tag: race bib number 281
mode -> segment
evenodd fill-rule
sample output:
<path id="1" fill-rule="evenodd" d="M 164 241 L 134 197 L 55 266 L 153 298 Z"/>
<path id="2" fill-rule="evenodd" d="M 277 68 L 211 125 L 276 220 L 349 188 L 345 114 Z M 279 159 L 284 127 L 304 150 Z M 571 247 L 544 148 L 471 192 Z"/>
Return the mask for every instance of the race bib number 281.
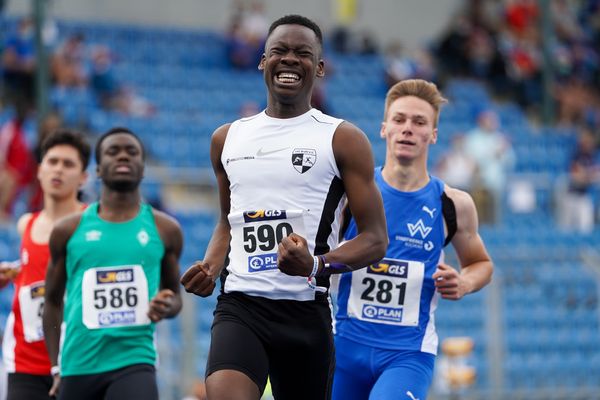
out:
<path id="1" fill-rule="evenodd" d="M 386 258 L 375 264 L 352 272 L 352 282 L 348 306 L 348 314 L 355 318 L 366 321 L 385 324 L 403 326 L 417 326 L 419 319 L 420 300 L 424 274 L 424 266 L 423 262 L 390 259 Z"/>
<path id="2" fill-rule="evenodd" d="M 82 288 L 83 323 L 89 329 L 143 325 L 150 323 L 147 313 L 149 307 L 148 284 L 143 268 L 139 265 L 129 265 L 114 267 L 101 267 L 89 269 L 84 272 Z"/>

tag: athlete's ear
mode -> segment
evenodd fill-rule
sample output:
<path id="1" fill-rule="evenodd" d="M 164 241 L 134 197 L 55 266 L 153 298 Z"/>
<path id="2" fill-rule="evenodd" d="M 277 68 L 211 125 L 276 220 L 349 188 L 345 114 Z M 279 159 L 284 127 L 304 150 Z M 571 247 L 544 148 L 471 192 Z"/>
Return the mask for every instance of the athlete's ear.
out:
<path id="1" fill-rule="evenodd" d="M 261 58 L 258 66 L 258 70 L 263 71 L 265 69 L 266 57 L 265 53 L 264 52 L 261 56 Z"/>
<path id="2" fill-rule="evenodd" d="M 324 61 L 321 59 L 320 59 L 317 65 L 317 69 L 316 76 L 320 78 L 324 77 L 325 75 Z"/>
<path id="3" fill-rule="evenodd" d="M 436 128 L 432 131 L 432 135 L 431 144 L 435 144 L 437 141 L 438 133 L 438 129 Z"/>
<path id="4" fill-rule="evenodd" d="M 381 125 L 380 133 L 380 137 L 383 139 L 386 139 L 385 126 L 386 128 L 386 122 L 382 122 Z"/>

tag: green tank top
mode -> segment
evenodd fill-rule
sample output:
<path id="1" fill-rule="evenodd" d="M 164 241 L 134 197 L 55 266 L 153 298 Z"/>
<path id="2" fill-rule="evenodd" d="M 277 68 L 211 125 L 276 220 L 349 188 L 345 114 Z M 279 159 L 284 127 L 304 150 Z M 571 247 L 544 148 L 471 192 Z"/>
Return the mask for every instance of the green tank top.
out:
<path id="1" fill-rule="evenodd" d="M 146 316 L 150 300 L 159 291 L 161 261 L 164 254 L 164 246 L 156 227 L 152 209 L 148 204 L 142 204 L 137 217 L 125 222 L 107 222 L 98 217 L 98 203 L 93 203 L 84 211 L 78 226 L 67 244 L 66 263 L 67 281 L 64 314 L 64 339 L 60 355 L 61 375 L 66 376 L 101 373 L 140 363 L 155 365 L 156 355 L 154 344 L 154 325 Z"/>

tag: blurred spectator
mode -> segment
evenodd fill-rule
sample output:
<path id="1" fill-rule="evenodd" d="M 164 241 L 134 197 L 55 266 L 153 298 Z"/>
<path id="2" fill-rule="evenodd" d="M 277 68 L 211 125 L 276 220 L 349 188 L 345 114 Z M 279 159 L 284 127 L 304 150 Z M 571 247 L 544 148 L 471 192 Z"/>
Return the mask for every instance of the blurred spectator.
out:
<path id="1" fill-rule="evenodd" d="M 34 99 L 35 48 L 34 41 L 33 21 L 30 18 L 26 17 L 20 20 L 17 25 L 17 31 L 8 34 L 4 47 L 1 60 L 2 68 L 2 76 L 4 87 L 8 101 L 13 104 L 18 101 L 16 97 L 21 97 L 25 100 L 27 105 L 33 105 Z"/>
<path id="2" fill-rule="evenodd" d="M 132 88 L 122 85 L 115 76 L 113 65 L 113 58 L 109 48 L 105 46 L 97 46 L 92 52 L 92 64 L 90 76 L 90 80 L 91 88 L 98 102 L 103 109 L 118 111 L 127 115 L 142 116 L 149 116 L 156 113 L 156 107 L 146 99 L 135 92 Z"/>
<path id="3" fill-rule="evenodd" d="M 556 34 L 559 40 L 571 42 L 579 40 L 584 35 L 577 19 L 577 7 L 576 2 L 565 0 L 552 0 L 550 4 L 552 23 Z"/>
<path id="4" fill-rule="evenodd" d="M 330 37 L 331 46 L 334 51 L 341 54 L 346 54 L 351 52 L 352 45 L 351 40 L 351 34 L 349 30 L 346 26 L 341 25 L 336 27 L 332 29 Z"/>
<path id="5" fill-rule="evenodd" d="M 572 157 L 570 165 L 567 190 L 560 198 L 559 223 L 564 229 L 571 230 L 575 230 L 585 233 L 592 231 L 594 224 L 594 204 L 591 192 L 594 185 L 600 182 L 600 165 L 598 157 L 597 143 L 593 134 L 589 130 L 584 130 L 580 133 L 577 146 Z"/>
<path id="6" fill-rule="evenodd" d="M 570 126 L 577 125 L 585 120 L 586 111 L 588 108 L 592 109 L 598 107 L 598 100 L 585 82 L 578 77 L 573 77 L 556 86 L 555 93 L 555 97 L 557 101 L 557 123 L 561 125 Z"/>
<path id="7" fill-rule="evenodd" d="M 529 29 L 537 24 L 537 20 L 539 13 L 537 5 L 537 0 L 506 0 L 505 13 L 506 24 L 511 33 L 518 37 L 528 34 Z"/>
<path id="8" fill-rule="evenodd" d="M 454 18 L 452 18 L 450 27 L 443 35 L 436 49 L 436 56 L 443 71 L 450 76 L 462 75 L 466 74 L 467 58 L 467 54 L 466 45 L 473 29 L 469 19 L 462 15 L 458 15 Z"/>
<path id="9" fill-rule="evenodd" d="M 449 150 L 443 154 L 435 168 L 435 174 L 450 186 L 470 193 L 474 184 L 477 179 L 477 164 L 472 156 L 468 154 L 465 148 L 465 136 L 462 134 L 454 134 L 451 139 L 451 146 Z"/>
<path id="10" fill-rule="evenodd" d="M 364 31 L 357 34 L 356 42 L 357 40 L 356 49 L 356 53 L 364 55 L 373 55 L 378 53 L 379 48 L 378 43 L 375 37 L 372 32 L 368 31 Z"/>
<path id="11" fill-rule="evenodd" d="M 467 153 L 474 158 L 479 172 L 481 187 L 473 191 L 473 197 L 477 205 L 482 222 L 495 222 L 499 216 L 502 194 L 506 186 L 507 174 L 515 167 L 515 156 L 511 145 L 508 139 L 499 129 L 499 120 L 497 114 L 489 109 L 478 114 L 477 127 L 468 132 L 466 139 L 465 146 Z"/>
<path id="12" fill-rule="evenodd" d="M 92 64 L 90 74 L 90 86 L 96 97 L 99 104 L 106 109 L 111 109 L 116 100 L 119 95 L 119 85 L 115 76 L 112 56 L 110 50 L 105 46 L 98 46 L 92 50 Z"/>
<path id="13" fill-rule="evenodd" d="M 26 120 L 28 108 L 24 102 L 19 102 L 16 108 L 16 114 L 14 118 L 8 121 L 0 127 L 0 221 L 4 221 L 11 218 L 13 209 L 14 202 L 23 189 L 31 183 L 35 178 L 35 162 L 31 152 L 26 141 L 23 126 Z"/>
<path id="14" fill-rule="evenodd" d="M 418 78 L 431 81 L 435 80 L 435 70 L 431 56 L 425 49 L 419 49 L 415 51 L 413 56 L 406 55 L 401 41 L 394 41 L 388 47 L 384 56 L 385 68 L 385 80 L 389 87 L 402 80 L 414 78 Z"/>
<path id="15" fill-rule="evenodd" d="M 237 2 L 228 28 L 227 37 L 227 52 L 230 63 L 234 68 L 241 69 L 256 69 L 263 51 L 264 41 L 266 37 L 269 25 L 265 15 L 263 4 L 257 1 L 250 4 L 249 9 L 241 2 Z"/>
<path id="16" fill-rule="evenodd" d="M 56 51 L 52 57 L 51 65 L 53 78 L 57 85 L 64 87 L 76 87 L 85 86 L 87 82 L 86 60 L 88 56 L 84 35 L 79 32 L 68 37 L 65 41 Z"/>
<path id="17" fill-rule="evenodd" d="M 373 33 L 367 30 L 357 32 L 353 31 L 346 25 L 339 25 L 332 29 L 330 36 L 330 41 L 332 49 L 339 54 L 349 54 L 372 55 L 377 54 L 379 49 L 379 45 Z"/>

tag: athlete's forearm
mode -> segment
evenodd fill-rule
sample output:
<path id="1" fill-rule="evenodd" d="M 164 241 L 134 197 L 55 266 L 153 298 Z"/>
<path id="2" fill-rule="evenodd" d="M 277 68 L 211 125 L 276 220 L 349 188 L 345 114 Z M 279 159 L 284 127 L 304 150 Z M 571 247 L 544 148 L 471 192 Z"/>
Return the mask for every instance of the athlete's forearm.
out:
<path id="1" fill-rule="evenodd" d="M 461 268 L 460 274 L 462 279 L 465 283 L 467 290 L 467 294 L 476 292 L 488 284 L 491 280 L 493 272 L 493 265 L 492 261 L 480 261 Z"/>
<path id="2" fill-rule="evenodd" d="M 216 279 L 220 274 L 224 266 L 229 249 L 231 238 L 230 231 L 230 227 L 228 223 L 219 222 L 215 227 L 213 234 L 207 248 L 204 259 L 204 262 L 208 264 L 211 276 Z"/>
<path id="3" fill-rule="evenodd" d="M 46 300 L 43 312 L 43 328 L 46 346 L 52 366 L 58 365 L 58 358 L 60 342 L 61 326 L 63 318 L 63 307 L 62 302 L 59 304 L 55 304 Z"/>
<path id="4" fill-rule="evenodd" d="M 363 232 L 351 240 L 346 242 L 341 246 L 324 255 L 324 259 L 325 263 L 330 265 L 324 265 L 319 267 L 319 275 L 342 273 L 362 268 L 372 264 L 382 259 L 385 255 L 388 243 L 387 236 L 376 235 L 369 232 Z"/>

